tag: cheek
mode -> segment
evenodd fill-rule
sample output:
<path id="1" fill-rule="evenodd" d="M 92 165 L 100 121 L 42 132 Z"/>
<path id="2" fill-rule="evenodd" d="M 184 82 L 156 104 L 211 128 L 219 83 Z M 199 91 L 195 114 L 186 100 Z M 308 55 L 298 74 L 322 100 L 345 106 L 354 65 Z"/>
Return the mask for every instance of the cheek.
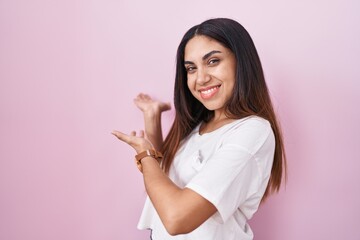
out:
<path id="1" fill-rule="evenodd" d="M 194 91 L 195 87 L 195 81 L 190 77 L 188 77 L 187 80 L 187 85 L 189 89 L 191 92 Z"/>

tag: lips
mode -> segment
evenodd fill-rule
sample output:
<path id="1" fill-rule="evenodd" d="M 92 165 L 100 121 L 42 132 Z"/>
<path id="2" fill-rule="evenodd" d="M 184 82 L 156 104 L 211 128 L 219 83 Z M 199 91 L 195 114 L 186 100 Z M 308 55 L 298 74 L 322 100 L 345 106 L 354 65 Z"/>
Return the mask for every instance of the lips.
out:
<path id="1" fill-rule="evenodd" d="M 218 86 L 213 86 L 205 88 L 200 89 L 198 90 L 200 93 L 201 98 L 206 99 L 210 99 L 212 97 L 218 92 L 221 85 L 216 85 Z"/>

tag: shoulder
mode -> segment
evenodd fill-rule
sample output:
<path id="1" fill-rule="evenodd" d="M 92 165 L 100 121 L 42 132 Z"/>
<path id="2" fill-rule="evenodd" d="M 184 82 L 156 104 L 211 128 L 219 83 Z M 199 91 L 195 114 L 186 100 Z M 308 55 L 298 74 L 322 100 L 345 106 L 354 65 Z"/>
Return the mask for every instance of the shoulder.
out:
<path id="1" fill-rule="evenodd" d="M 236 120 L 233 122 L 231 128 L 229 128 L 229 132 L 228 130 L 229 135 L 239 135 L 237 134 L 243 135 L 247 134 L 256 136 L 261 135 L 272 132 L 272 130 L 271 125 L 269 121 L 263 118 L 255 116 L 250 116 L 248 117 Z"/>
<path id="2" fill-rule="evenodd" d="M 271 128 L 270 122 L 267 120 L 261 117 L 255 116 L 249 116 L 244 118 L 235 120 L 234 122 L 235 122 L 234 126 L 239 127 L 245 127 L 249 128 L 253 127 L 258 128 Z"/>
<path id="3" fill-rule="evenodd" d="M 234 121 L 231 126 L 228 130 L 223 139 L 223 144 L 232 144 L 240 146 L 245 149 L 250 153 L 253 154 L 261 148 L 265 143 L 269 143 L 271 145 L 275 145 L 275 139 L 273 131 L 271 125 L 269 121 L 263 118 L 255 116 L 250 116 L 245 118 Z"/>

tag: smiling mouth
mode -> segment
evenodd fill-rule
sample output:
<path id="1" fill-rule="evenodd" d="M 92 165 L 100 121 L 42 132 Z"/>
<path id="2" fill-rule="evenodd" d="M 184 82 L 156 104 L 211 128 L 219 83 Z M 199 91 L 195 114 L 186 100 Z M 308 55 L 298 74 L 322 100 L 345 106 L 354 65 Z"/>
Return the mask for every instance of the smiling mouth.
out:
<path id="1" fill-rule="evenodd" d="M 221 86 L 222 85 L 218 85 L 216 86 L 210 87 L 202 89 L 199 90 L 200 94 L 200 96 L 204 99 L 209 99 L 215 95 L 219 90 L 219 89 Z"/>

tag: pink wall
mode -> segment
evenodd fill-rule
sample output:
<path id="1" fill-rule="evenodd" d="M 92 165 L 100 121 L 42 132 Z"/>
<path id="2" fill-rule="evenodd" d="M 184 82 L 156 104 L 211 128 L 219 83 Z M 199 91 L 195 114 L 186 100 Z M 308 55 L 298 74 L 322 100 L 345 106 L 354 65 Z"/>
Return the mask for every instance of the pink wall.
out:
<path id="1" fill-rule="evenodd" d="M 142 128 L 142 117 L 131 102 L 138 92 L 147 92 L 160 99 L 168 101 L 172 99 L 175 51 L 182 35 L 191 26 L 211 17 L 223 16 L 237 19 L 247 28 L 253 37 L 262 60 L 267 78 L 283 127 L 288 155 L 289 177 L 287 187 L 264 204 L 251 222 L 257 239 L 278 240 L 331 239 L 359 239 L 360 167 L 360 113 L 359 109 L 360 75 L 359 65 L 360 59 L 360 3 L 354 0 L 306 1 L 217 1 L 103 1 L 98 0 L 88 1 L 74 0 L 50 1 L 0 0 L 0 240 L 7 240 L 51 240 L 73 239 L 86 240 L 147 239 L 147 233 L 135 229 L 145 195 L 141 177 L 133 163 L 133 151 L 110 135 L 112 129 L 127 131 Z M 173 111 L 164 116 L 165 131 L 170 127 Z"/>

